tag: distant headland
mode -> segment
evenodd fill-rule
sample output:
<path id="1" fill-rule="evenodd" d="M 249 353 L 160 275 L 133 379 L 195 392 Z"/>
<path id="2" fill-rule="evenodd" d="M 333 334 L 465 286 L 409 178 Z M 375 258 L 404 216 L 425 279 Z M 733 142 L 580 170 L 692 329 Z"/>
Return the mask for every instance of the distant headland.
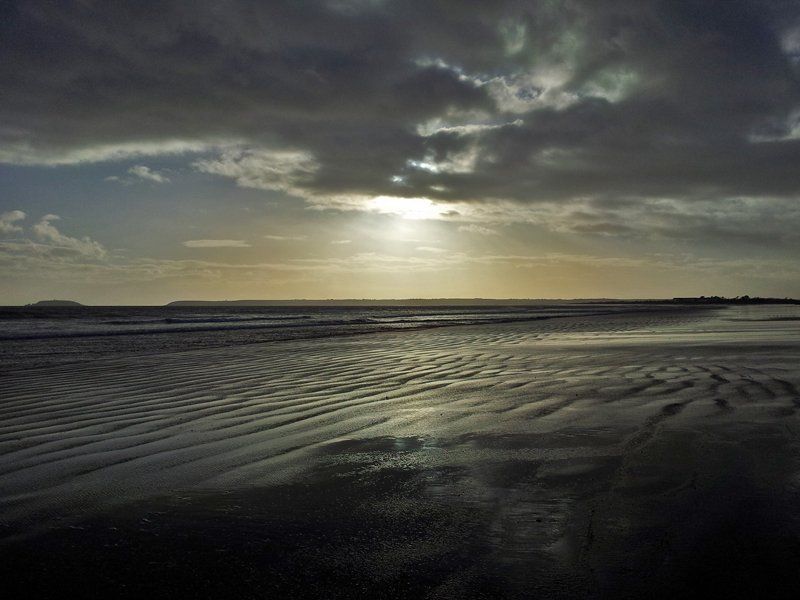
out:
<path id="1" fill-rule="evenodd" d="M 788 298 L 771 298 L 753 297 L 746 295 L 730 298 L 715 296 L 683 297 L 672 298 L 674 303 L 683 304 L 723 304 L 727 305 L 732 304 L 736 305 L 743 304 L 749 305 L 752 304 L 800 304 L 800 300 Z"/>
<path id="2" fill-rule="evenodd" d="M 625 299 L 603 298 L 578 299 L 470 298 L 418 298 L 396 299 L 290 299 L 264 300 L 255 299 L 235 300 L 179 300 L 170 302 L 162 306 L 169 308 L 258 307 L 359 307 L 422 307 L 495 306 L 518 306 L 572 304 L 623 303 L 701 305 L 721 305 L 800 304 L 800 299 L 788 298 L 754 297 L 744 295 L 734 297 L 714 296 L 676 297 L 669 299 Z M 74 308 L 88 306 L 75 301 L 54 299 L 40 301 L 25 305 L 26 308 Z"/>
<path id="3" fill-rule="evenodd" d="M 621 299 L 605 298 L 583 299 L 553 299 L 441 298 L 379 299 L 296 299 L 274 300 L 224 300 L 220 301 L 192 300 L 181 300 L 168 303 L 166 307 L 258 307 L 281 306 L 402 306 L 414 307 L 419 306 L 523 306 L 537 304 L 623 303 L 697 304 L 717 304 L 721 305 L 742 304 L 800 304 L 800 300 L 788 298 L 764 298 L 745 295 L 731 298 L 720 296 L 678 297 L 670 299 Z"/>
<path id="4" fill-rule="evenodd" d="M 31 304 L 27 304 L 26 307 L 81 307 L 86 306 L 78 302 L 69 300 L 60 300 L 55 299 L 51 300 L 44 300 L 36 302 Z"/>
<path id="5" fill-rule="evenodd" d="M 498 306 L 502 305 L 519 306 L 547 303 L 603 302 L 605 300 L 528 299 L 497 299 L 475 298 L 417 298 L 395 299 L 354 299 L 294 299 L 272 300 L 227 300 L 217 301 L 195 300 L 181 300 L 168 303 L 166 307 L 258 307 L 281 306 L 308 306 L 312 307 L 333 306 L 343 307 L 358 306 L 407 306 L 411 307 L 424 306 Z"/>

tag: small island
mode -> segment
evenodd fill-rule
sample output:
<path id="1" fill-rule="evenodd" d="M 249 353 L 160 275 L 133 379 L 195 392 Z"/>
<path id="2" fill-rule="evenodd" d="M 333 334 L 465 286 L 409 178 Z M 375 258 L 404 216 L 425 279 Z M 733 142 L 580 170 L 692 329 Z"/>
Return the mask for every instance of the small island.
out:
<path id="1" fill-rule="evenodd" d="M 66 300 L 60 300 L 54 299 L 52 300 L 44 300 L 34 303 L 26 305 L 26 307 L 45 307 L 49 308 L 56 307 L 82 307 L 86 306 L 76 301 Z"/>

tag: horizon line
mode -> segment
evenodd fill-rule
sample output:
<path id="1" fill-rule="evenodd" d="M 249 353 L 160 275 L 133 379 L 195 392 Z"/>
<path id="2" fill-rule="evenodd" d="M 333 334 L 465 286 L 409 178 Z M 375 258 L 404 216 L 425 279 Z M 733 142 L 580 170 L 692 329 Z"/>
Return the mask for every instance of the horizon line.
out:
<path id="1" fill-rule="evenodd" d="M 736 296 L 700 295 L 698 296 L 651 297 L 581 297 L 571 298 L 561 297 L 557 298 L 509 297 L 432 297 L 382 298 L 295 298 L 265 299 L 251 298 L 212 300 L 206 299 L 177 299 L 158 304 L 143 303 L 139 304 L 88 304 L 74 300 L 60 299 L 46 299 L 23 304 L 4 304 L 0 306 L 11 308 L 20 307 L 33 307 L 38 304 L 55 306 L 59 303 L 77 305 L 87 307 L 164 307 L 172 305 L 207 304 L 261 303 L 275 305 L 305 303 L 340 303 L 351 302 L 360 304 L 371 303 L 379 303 L 384 304 L 394 302 L 402 303 L 421 302 L 482 302 L 591 302 L 609 301 L 632 302 L 672 302 L 678 300 L 719 300 L 730 301 L 740 299 L 798 302 L 797 299 L 789 297 L 764 297 L 744 295 Z"/>

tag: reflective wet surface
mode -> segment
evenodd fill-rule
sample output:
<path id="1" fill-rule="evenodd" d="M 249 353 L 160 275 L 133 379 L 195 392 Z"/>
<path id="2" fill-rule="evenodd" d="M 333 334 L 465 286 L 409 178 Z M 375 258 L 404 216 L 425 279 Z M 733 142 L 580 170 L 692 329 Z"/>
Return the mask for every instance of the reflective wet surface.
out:
<path id="1" fill-rule="evenodd" d="M 282 363 L 258 363 L 255 355 L 232 355 L 226 368 L 238 394 L 252 394 L 258 385 L 239 373 L 273 382 L 254 405 L 230 397 L 193 423 L 204 435 L 174 426 L 170 435 L 154 439 L 126 429 L 77 435 L 97 423 L 42 417 L 21 395 L 6 425 L 28 423 L 30 433 L 4 460 L 0 576 L 34 597 L 72 590 L 84 597 L 150 597 L 488 598 L 796 597 L 800 591 L 800 420 L 798 321 L 770 319 L 751 313 L 673 322 L 613 323 L 551 332 L 470 328 L 396 336 L 393 345 L 351 341 L 332 355 L 327 348 L 304 346 L 285 387 L 279 386 Z M 132 365 L 108 365 L 106 389 L 118 385 L 110 409 L 119 419 L 162 418 L 173 407 L 139 384 L 127 389 L 112 374 L 131 375 Z M 94 455 L 70 450 L 65 441 L 88 443 Z M 75 373 L 54 373 L 50 381 L 70 382 Z M 140 441 L 126 456 L 121 440 Z M 103 414 L 79 403 L 83 417 Z M 63 407 L 45 412 L 52 418 L 67 414 Z M 141 400 L 130 410 L 123 394 Z M 188 399 L 179 410 L 199 410 Z M 23 469 L 9 455 L 32 463 Z M 173 389 L 157 378 L 165 395 Z M 239 424 L 242 409 L 252 415 Z"/>

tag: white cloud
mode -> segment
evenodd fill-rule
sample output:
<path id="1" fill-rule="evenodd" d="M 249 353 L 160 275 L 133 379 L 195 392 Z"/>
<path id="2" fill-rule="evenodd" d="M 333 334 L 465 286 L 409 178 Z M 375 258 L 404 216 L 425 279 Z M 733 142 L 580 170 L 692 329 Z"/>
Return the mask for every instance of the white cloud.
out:
<path id="1" fill-rule="evenodd" d="M 17 210 L 13 210 L 0 214 L 0 233 L 9 233 L 22 231 L 22 228 L 14 224 L 16 222 L 25 219 L 26 215 L 23 211 Z"/>
<path id="2" fill-rule="evenodd" d="M 494 229 L 475 224 L 469 224 L 467 225 L 463 225 L 458 227 L 458 231 L 469 233 L 473 233 L 486 236 L 491 235 L 496 235 L 499 233 Z"/>
<path id="3" fill-rule="evenodd" d="M 243 240 L 217 239 L 199 239 L 197 240 L 190 240 L 182 242 L 184 246 L 190 248 L 220 248 L 224 247 L 231 248 L 243 248 L 250 247 L 250 244 Z"/>
<path id="4" fill-rule="evenodd" d="M 303 235 L 295 236 L 287 236 L 267 234 L 262 237 L 265 239 L 276 241 L 302 241 L 307 239 L 307 236 Z"/>
<path id="5" fill-rule="evenodd" d="M 424 256 L 403 256 L 366 252 L 340 258 L 319 258 L 297 259 L 292 260 L 287 264 L 290 268 L 321 272 L 336 273 L 340 272 L 357 273 L 381 273 L 438 271 L 460 267 L 470 262 L 464 254 L 452 254 L 434 253 Z"/>
<path id="6" fill-rule="evenodd" d="M 499 129 L 510 126 L 519 127 L 524 124 L 520 118 L 513 121 L 506 121 L 498 123 L 485 123 L 481 122 L 461 124 L 451 124 L 447 119 L 439 118 L 434 118 L 417 125 L 416 130 L 418 134 L 423 137 L 429 137 L 441 133 L 455 134 L 461 136 L 467 136 L 479 134 L 489 131 Z"/>
<path id="7" fill-rule="evenodd" d="M 230 145 L 231 141 L 220 141 L 214 144 L 196 141 L 178 140 L 164 140 L 147 142 L 131 142 L 115 144 L 103 144 L 80 148 L 42 150 L 24 142 L 6 144 L 0 148 L 0 163 L 6 163 L 22 165 L 46 165 L 50 166 L 83 164 L 124 160 L 148 156 L 176 155 L 197 153 L 210 151 L 212 148 Z"/>
<path id="8" fill-rule="evenodd" d="M 516 114 L 526 113 L 537 108 L 547 107 L 564 108 L 576 102 L 579 98 L 574 94 L 564 91 L 563 87 L 568 81 L 571 75 L 569 71 L 561 66 L 555 66 L 548 68 L 541 68 L 535 73 L 521 73 L 505 76 L 499 76 L 491 78 L 482 82 L 494 100 L 501 111 Z"/>
<path id="9" fill-rule="evenodd" d="M 474 172 L 476 164 L 480 154 L 480 150 L 477 144 L 473 142 L 468 147 L 461 151 L 450 155 L 444 160 L 440 161 L 436 161 L 432 155 L 427 155 L 421 160 L 407 160 L 407 166 L 414 169 L 425 171 L 432 173 L 465 174 Z"/>
<path id="10" fill-rule="evenodd" d="M 333 240 L 332 239 L 331 244 L 336 245 L 346 245 L 351 243 L 351 240 L 347 239 L 342 239 L 340 240 Z"/>
<path id="11" fill-rule="evenodd" d="M 33 232 L 37 238 L 49 242 L 57 249 L 91 258 L 102 259 L 106 257 L 107 253 L 106 249 L 99 243 L 87 237 L 79 238 L 75 238 L 62 234 L 51 222 L 61 219 L 58 215 L 48 214 L 41 218 L 41 220 L 32 227 Z"/>
<path id="12" fill-rule="evenodd" d="M 151 170 L 149 167 L 142 165 L 137 165 L 128 169 L 128 173 L 141 179 L 158 183 L 167 183 L 170 181 L 167 177 L 156 171 Z"/>
<path id="13" fill-rule="evenodd" d="M 426 197 L 378 196 L 372 196 L 360 194 L 338 194 L 328 195 L 309 196 L 305 198 L 310 209 L 318 210 L 359 211 L 381 214 L 391 215 L 410 220 L 429 220 L 458 219 L 461 214 L 466 215 L 472 212 L 471 205 L 464 203 L 458 203 L 434 201 Z"/>
<path id="14" fill-rule="evenodd" d="M 231 148 L 223 151 L 217 159 L 205 159 L 196 161 L 192 164 L 198 171 L 234 179 L 238 185 L 242 187 L 281 191 L 302 195 L 298 186 L 309 179 L 315 173 L 319 166 L 311 153 L 303 151 Z"/>

